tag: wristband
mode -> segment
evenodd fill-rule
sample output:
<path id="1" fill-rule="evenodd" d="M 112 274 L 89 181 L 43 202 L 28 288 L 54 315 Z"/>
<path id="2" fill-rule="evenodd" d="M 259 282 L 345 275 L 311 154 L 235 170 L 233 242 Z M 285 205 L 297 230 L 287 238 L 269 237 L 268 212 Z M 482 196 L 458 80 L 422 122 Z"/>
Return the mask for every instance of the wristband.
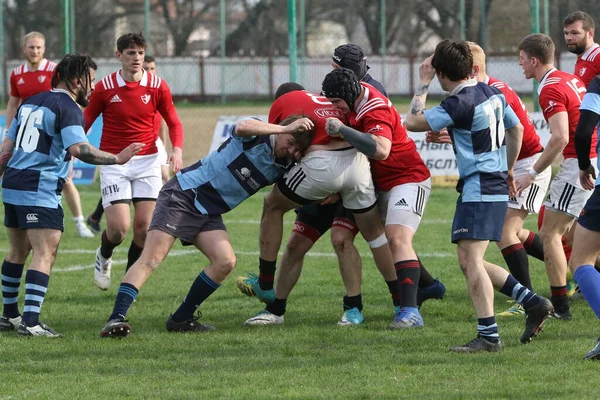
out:
<path id="1" fill-rule="evenodd" d="M 528 172 L 531 177 L 535 177 L 540 174 L 539 173 L 535 171 L 536 170 L 532 167 L 531 167 Z"/>

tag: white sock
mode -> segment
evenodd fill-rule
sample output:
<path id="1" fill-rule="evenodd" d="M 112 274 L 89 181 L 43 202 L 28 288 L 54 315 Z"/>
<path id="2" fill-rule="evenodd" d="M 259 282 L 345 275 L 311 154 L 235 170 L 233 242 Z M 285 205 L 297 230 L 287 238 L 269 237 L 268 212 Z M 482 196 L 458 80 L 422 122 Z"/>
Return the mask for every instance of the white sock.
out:
<path id="1" fill-rule="evenodd" d="M 77 224 L 85 222 L 84 221 L 84 217 L 82 216 L 76 216 L 78 217 L 73 217 L 73 219 Z"/>

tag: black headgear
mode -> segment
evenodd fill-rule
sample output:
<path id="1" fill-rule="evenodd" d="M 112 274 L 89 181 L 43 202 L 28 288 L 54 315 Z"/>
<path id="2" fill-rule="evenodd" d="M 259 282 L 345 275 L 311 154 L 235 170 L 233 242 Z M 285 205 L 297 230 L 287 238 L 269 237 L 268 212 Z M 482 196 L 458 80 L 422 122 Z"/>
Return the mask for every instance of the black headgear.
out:
<path id="1" fill-rule="evenodd" d="M 362 87 L 359 80 L 352 70 L 344 68 L 335 69 L 327 74 L 322 84 L 322 94 L 328 98 L 339 98 L 345 101 L 349 108 L 352 110 L 356 101 L 360 95 L 362 90 Z"/>
<path id="2" fill-rule="evenodd" d="M 366 75 L 369 68 L 367 65 L 367 58 L 361 47 L 353 44 L 345 44 L 337 47 L 335 50 L 332 58 L 335 63 L 344 68 L 351 69 L 357 76 L 359 80 L 362 80 Z"/>

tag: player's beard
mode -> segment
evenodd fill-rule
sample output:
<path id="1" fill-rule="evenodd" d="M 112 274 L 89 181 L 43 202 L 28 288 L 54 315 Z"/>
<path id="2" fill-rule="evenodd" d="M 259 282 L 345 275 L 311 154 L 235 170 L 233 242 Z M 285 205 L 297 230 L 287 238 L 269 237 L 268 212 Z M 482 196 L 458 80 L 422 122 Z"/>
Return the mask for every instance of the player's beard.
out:
<path id="1" fill-rule="evenodd" d="M 84 88 L 79 88 L 78 93 L 77 91 L 76 103 L 80 105 L 82 107 L 86 107 L 89 103 L 86 90 L 82 89 Z"/>
<path id="2" fill-rule="evenodd" d="M 577 55 L 582 55 L 585 51 L 585 41 L 583 44 L 577 43 L 575 43 L 575 47 L 571 48 L 573 47 L 568 46 L 568 51 Z"/>

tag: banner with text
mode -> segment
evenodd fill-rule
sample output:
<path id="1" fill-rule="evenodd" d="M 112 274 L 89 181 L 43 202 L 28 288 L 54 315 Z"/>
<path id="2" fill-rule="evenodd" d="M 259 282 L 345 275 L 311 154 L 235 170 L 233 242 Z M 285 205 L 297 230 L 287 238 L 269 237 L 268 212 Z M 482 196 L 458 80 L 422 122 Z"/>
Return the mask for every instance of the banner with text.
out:
<path id="1" fill-rule="evenodd" d="M 456 184 L 458 179 L 458 173 L 456 160 L 452 145 L 448 144 L 425 143 L 425 132 L 410 132 L 409 130 L 408 134 L 415 142 L 417 149 L 426 165 L 431 171 L 433 184 L 443 186 L 452 186 Z M 263 121 L 267 121 L 268 116 L 264 115 L 258 115 L 256 116 L 220 116 L 216 124 L 209 152 L 216 150 L 222 143 L 230 137 L 236 123 L 243 119 L 252 117 L 257 118 Z M 543 145 L 545 146 L 549 139 L 550 135 L 547 122 L 545 121 L 541 112 L 530 113 L 530 116 Z M 407 117 L 402 115 L 403 120 Z"/>

